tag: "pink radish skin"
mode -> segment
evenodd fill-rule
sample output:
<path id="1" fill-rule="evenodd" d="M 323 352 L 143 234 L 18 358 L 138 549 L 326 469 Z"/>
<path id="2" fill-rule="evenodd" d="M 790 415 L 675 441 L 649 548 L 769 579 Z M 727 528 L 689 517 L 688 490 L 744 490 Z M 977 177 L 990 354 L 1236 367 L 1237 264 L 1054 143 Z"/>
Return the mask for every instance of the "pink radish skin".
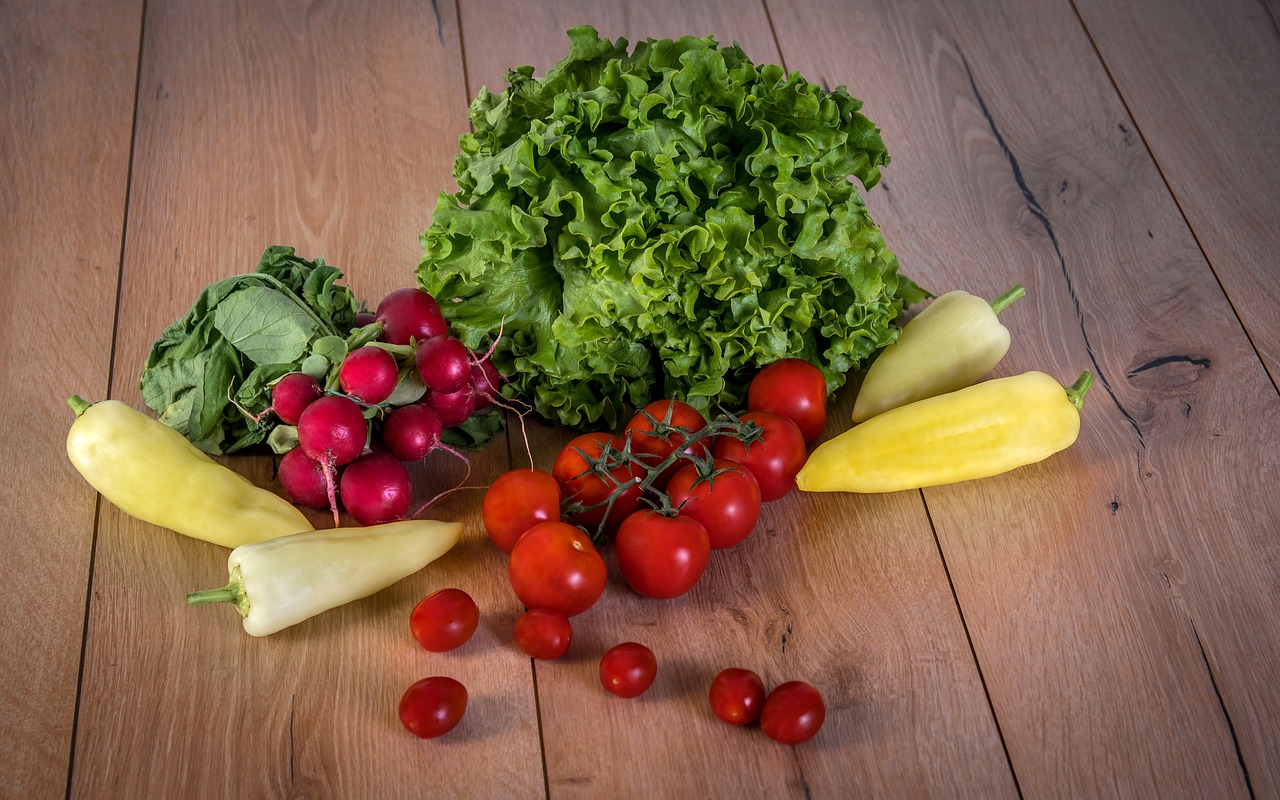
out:
<path id="1" fill-rule="evenodd" d="M 365 454 L 349 464 L 342 472 L 340 490 L 344 506 L 349 514 L 362 525 L 373 525 L 403 519 L 408 512 L 411 499 L 411 482 L 409 473 L 402 462 L 389 453 L 374 451 Z"/>
<path id="2" fill-rule="evenodd" d="M 439 416 L 443 427 L 453 427 L 460 424 L 467 419 L 474 413 L 476 406 L 476 399 L 474 391 L 470 385 L 465 385 L 461 390 L 452 393 L 428 392 L 426 399 L 427 403 Z"/>
<path id="3" fill-rule="evenodd" d="M 468 351 L 459 340 L 448 336 L 437 336 L 420 344 L 415 355 L 417 369 L 425 385 L 434 392 L 451 393 L 460 390 L 471 380 L 471 364 Z"/>
<path id="4" fill-rule="evenodd" d="M 383 349 L 373 346 L 364 346 L 348 354 L 343 361 L 339 369 L 339 383 L 345 393 L 364 403 L 374 405 L 384 402 L 394 392 L 398 378 L 398 368 L 394 357 Z"/>
<path id="5" fill-rule="evenodd" d="M 309 457 L 321 463 L 324 470 L 328 499 L 336 527 L 340 523 L 337 499 L 337 466 L 352 462 L 364 451 L 368 436 L 368 425 L 358 404 L 349 398 L 335 395 L 328 395 L 311 403 L 301 415 L 298 425 L 299 448 Z"/>
<path id="6" fill-rule="evenodd" d="M 368 433 L 367 423 L 359 405 L 351 399 L 335 395 L 329 395 L 312 402 L 303 412 L 298 423 L 299 445 L 307 455 L 317 461 L 339 465 L 351 462 L 364 451 Z"/>
<path id="7" fill-rule="evenodd" d="M 447 325 L 434 298 L 426 292 L 416 288 L 405 288 L 391 292 L 380 302 L 376 312 L 376 319 L 383 323 L 382 340 L 392 344 L 409 345 L 411 341 L 424 342 L 432 337 L 447 334 Z"/>
<path id="8" fill-rule="evenodd" d="M 436 411 L 423 403 L 415 403 L 397 408 L 388 415 L 381 432 L 382 441 L 391 454 L 402 461 L 413 462 L 422 459 L 439 444 L 443 426 L 442 422 Z"/>
<path id="9" fill-rule="evenodd" d="M 305 454 L 300 447 L 295 447 L 284 454 L 279 464 L 278 475 L 282 488 L 290 501 L 299 505 L 315 508 L 327 508 L 329 504 L 327 483 L 323 465 Z"/>
<path id="10" fill-rule="evenodd" d="M 353 327 L 357 329 L 371 324 L 377 321 L 377 319 L 373 312 L 361 311 L 356 314 L 354 318 Z"/>
<path id="11" fill-rule="evenodd" d="M 471 368 L 471 382 L 475 399 L 475 410 L 480 411 L 490 406 L 499 395 L 502 381 L 501 376 L 490 360 L 473 362 Z"/>
<path id="12" fill-rule="evenodd" d="M 308 405 L 323 396 L 323 389 L 315 379 L 304 373 L 296 372 L 287 374 L 273 385 L 271 394 L 272 410 L 282 422 L 288 425 L 297 425 L 302 413 Z"/>

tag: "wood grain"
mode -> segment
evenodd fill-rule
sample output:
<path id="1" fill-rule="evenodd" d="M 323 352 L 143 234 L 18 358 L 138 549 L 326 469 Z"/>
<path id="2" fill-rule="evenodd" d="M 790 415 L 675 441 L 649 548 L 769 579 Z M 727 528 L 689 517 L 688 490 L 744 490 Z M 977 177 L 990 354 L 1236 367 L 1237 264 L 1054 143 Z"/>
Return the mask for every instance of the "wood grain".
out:
<path id="1" fill-rule="evenodd" d="M 691 594 L 664 603 L 640 598 L 615 577 L 601 602 L 576 620 L 573 652 L 562 662 L 536 664 L 548 782 L 552 797 L 786 797 L 1013 796 L 1015 788 L 919 494 L 881 497 L 807 497 L 796 494 L 767 506 L 757 531 L 738 548 L 714 554 L 709 572 Z M 594 24 L 607 38 L 714 34 L 722 42 L 738 41 L 757 62 L 778 62 L 763 6 L 746 3 L 648 5 L 642 18 L 629 4 L 562 5 L 515 28 L 497 23 L 516 12 L 510 3 L 469 3 L 462 9 L 468 71 L 473 86 L 504 74 L 506 67 L 529 62 L 540 74 L 568 51 L 563 31 L 579 21 Z M 771 687 L 791 678 L 810 681 L 824 693 L 830 712 L 820 737 L 794 750 L 772 743 L 756 729 L 730 730 L 710 714 L 706 695 L 713 676 L 730 665 L 755 669 Z M 611 645 L 628 640 L 644 642 L 659 659 L 659 679 L 644 697 L 627 702 L 599 690 L 598 659 Z M 536 428 L 533 455 L 544 469 L 569 435 Z M 848 419 L 853 397 L 846 391 L 832 419 Z"/>
<path id="2" fill-rule="evenodd" d="M 1195 236 L 1269 372 L 1273 384 L 1280 382 L 1280 292 L 1274 277 L 1280 229 L 1275 220 L 1280 208 L 1280 151 L 1276 146 L 1280 115 L 1280 9 L 1264 0 L 1233 0 L 1209 4 L 1188 1 L 1113 3 L 1082 0 L 1074 3 L 1134 122 L 1128 130 L 1148 147 Z"/>
<path id="3" fill-rule="evenodd" d="M 6 588 L 6 612 L 0 620 L 0 704 L 5 710 L 6 731 L 0 751 L 5 796 L 48 797 L 65 792 L 73 731 L 88 578 L 91 568 L 96 495 L 66 460 L 65 436 L 73 418 L 63 401 L 74 392 L 94 400 L 106 396 L 125 205 L 141 10 L 139 2 L 58 2 L 43 4 L 0 4 L 0 217 L 0 252 L 4 252 L 4 288 L 0 295 L 0 382 L 6 401 L 0 413 L 0 457 L 6 465 L 0 496 L 5 513 L 0 532 Z"/>
<path id="4" fill-rule="evenodd" d="M 895 162 L 873 207 L 910 273 L 937 289 L 960 287 L 991 295 L 1020 280 L 1031 295 L 1002 314 L 1016 341 L 1000 375 L 1041 368 L 1068 383 L 1083 368 L 1100 377 L 1085 410 L 1084 432 L 1073 450 L 1039 465 L 989 480 L 925 491 L 927 502 L 1021 790 L 1033 796 L 1244 796 L 1275 768 L 1275 691 L 1267 689 L 1277 649 L 1277 564 L 1270 536 L 1280 516 L 1274 485 L 1278 402 L 1148 153 L 1120 128 L 1133 125 L 1067 4 L 859 4 L 857 30 L 831 31 L 835 3 L 799 0 L 770 5 L 788 65 L 848 83 L 883 129 Z M 892 89 L 866 75 L 896 75 Z"/>
<path id="5" fill-rule="evenodd" d="M 424 785 L 444 795 L 535 795 L 544 787 L 529 662 L 496 645 L 501 629 L 487 624 L 465 650 L 444 658 L 423 652 L 408 634 L 409 610 L 428 591 L 451 583 L 467 590 L 495 616 L 504 613 L 500 568 L 476 569 L 490 555 L 476 549 L 477 507 L 460 493 L 431 513 L 465 521 L 464 541 L 440 562 L 388 590 L 262 640 L 246 636 L 231 608 L 187 608 L 182 599 L 189 590 L 225 583 L 227 551 L 141 524 L 104 505 L 99 530 L 72 795 L 79 797 L 390 796 Z M 370 306 L 392 288 L 411 285 L 418 254 L 417 233 L 427 224 L 435 193 L 447 180 L 457 137 L 466 125 L 460 51 L 450 4 L 439 5 L 440 19 L 417 3 L 386 5 L 148 2 L 136 150 L 113 394 L 140 406 L 136 382 L 149 344 L 165 326 L 183 313 L 206 282 L 253 269 L 264 246 L 282 242 L 347 269 L 350 285 Z M 400 696 L 413 680 L 444 673 L 464 681 L 472 695 L 469 719 L 445 744 L 424 743 L 405 733 L 395 714 Z M 460 467 L 441 454 L 417 469 L 418 494 L 427 498 L 462 478 Z M 225 461 L 262 485 L 273 486 L 269 457 L 234 457 Z M 508 466 L 506 453 L 497 446 L 477 459 L 474 480 L 482 483 Z"/>

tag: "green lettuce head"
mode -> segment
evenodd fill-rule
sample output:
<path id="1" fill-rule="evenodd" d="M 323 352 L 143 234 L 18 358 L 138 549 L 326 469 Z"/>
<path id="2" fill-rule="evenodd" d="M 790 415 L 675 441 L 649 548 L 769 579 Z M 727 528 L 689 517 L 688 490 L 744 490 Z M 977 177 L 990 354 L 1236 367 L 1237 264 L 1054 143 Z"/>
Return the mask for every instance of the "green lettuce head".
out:
<path id="1" fill-rule="evenodd" d="M 789 356 L 805 359 L 823 370 L 830 391 L 897 335 L 895 317 L 928 294 L 898 272 L 896 258 L 887 248 L 850 176 L 870 189 L 890 159 L 878 132 L 843 86 L 830 92 L 776 66 L 755 66 L 737 45 L 720 48 L 712 37 L 640 41 L 629 55 L 625 38 L 610 43 L 586 26 L 570 29 L 571 53 L 539 80 L 528 66 L 510 71 L 501 95 L 482 89 L 469 110 L 474 132 L 463 135 L 454 169 L 459 191 L 439 197 L 417 274 L 420 285 L 438 299 L 455 333 L 474 349 L 498 339 L 494 363 L 511 381 L 508 391 L 528 399 L 542 417 L 573 427 L 614 427 L 628 410 L 660 397 L 683 399 L 705 412 L 713 405 L 741 406 L 749 380 L 760 367 Z"/>

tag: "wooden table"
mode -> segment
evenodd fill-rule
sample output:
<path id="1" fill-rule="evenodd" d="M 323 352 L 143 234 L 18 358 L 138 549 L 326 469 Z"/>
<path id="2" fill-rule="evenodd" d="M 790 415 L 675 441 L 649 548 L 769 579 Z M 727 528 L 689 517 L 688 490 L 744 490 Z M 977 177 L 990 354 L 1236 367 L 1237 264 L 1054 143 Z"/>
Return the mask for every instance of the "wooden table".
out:
<path id="1" fill-rule="evenodd" d="M 1280 797 L 1280 311 L 1280 10 L 1272 0 L 768 1 L 300 3 L 52 0 L 0 4 L 0 198 L 3 204 L 4 480 L 1 794 L 7 797 L 924 797 Z M 264 640 L 245 636 L 230 609 L 186 608 L 184 593 L 223 582 L 226 551 L 128 519 L 81 480 L 63 454 L 70 393 L 142 404 L 136 381 L 148 346 L 209 281 L 251 269 L 265 245 L 282 242 L 341 266 L 367 303 L 412 282 L 421 233 L 450 174 L 469 99 L 519 63 L 545 70 L 567 51 L 566 28 L 583 22 L 628 39 L 704 34 L 864 99 L 895 160 L 867 201 L 907 274 L 928 287 L 993 295 L 1019 281 L 1030 294 L 1002 315 L 1015 340 L 999 375 L 1039 368 L 1069 383 L 1083 368 L 1097 374 L 1078 444 L 1046 462 L 989 480 L 881 496 L 791 496 L 767 506 L 759 529 L 740 549 L 716 554 L 708 578 L 676 602 L 643 601 L 615 579 L 602 602 L 580 619 L 571 656 L 532 664 L 509 640 L 519 606 L 479 522 L 479 493 L 453 495 L 438 514 L 466 522 L 463 543 L 438 563 L 389 590 Z M 754 668 L 770 683 L 803 678 L 825 692 L 829 718 L 817 739 L 793 749 L 713 720 L 705 698 L 711 676 L 731 664 Z M 419 649 L 406 630 L 412 604 L 437 586 L 464 587 L 483 607 L 481 631 L 462 650 L 437 656 Z M 445 739 L 421 742 L 399 727 L 395 704 L 410 682 L 433 673 L 460 678 L 473 698 L 464 724 Z M 662 663 L 656 686 L 634 702 L 608 696 L 595 683 L 598 655 L 625 638 L 649 643 Z M 475 461 L 481 484 L 524 460 L 515 438 L 489 446 Z M 423 493 L 451 485 L 462 473 L 443 455 L 415 473 Z M 224 462 L 271 486 L 270 456 L 227 457 Z M 545 466 L 566 432 L 534 426 L 534 456 Z M 839 393 L 828 435 L 843 427 L 853 395 Z"/>

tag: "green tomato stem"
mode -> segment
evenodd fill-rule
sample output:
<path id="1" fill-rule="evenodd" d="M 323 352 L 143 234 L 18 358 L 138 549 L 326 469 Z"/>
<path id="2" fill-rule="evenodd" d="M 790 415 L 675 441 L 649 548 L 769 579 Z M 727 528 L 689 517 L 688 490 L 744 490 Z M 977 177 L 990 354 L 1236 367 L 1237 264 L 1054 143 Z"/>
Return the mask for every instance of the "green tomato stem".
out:
<path id="1" fill-rule="evenodd" d="M 994 312 L 998 314 L 1019 298 L 1025 296 L 1026 292 L 1025 287 L 1020 283 L 1015 285 L 997 297 L 991 300 L 989 304 Z"/>

